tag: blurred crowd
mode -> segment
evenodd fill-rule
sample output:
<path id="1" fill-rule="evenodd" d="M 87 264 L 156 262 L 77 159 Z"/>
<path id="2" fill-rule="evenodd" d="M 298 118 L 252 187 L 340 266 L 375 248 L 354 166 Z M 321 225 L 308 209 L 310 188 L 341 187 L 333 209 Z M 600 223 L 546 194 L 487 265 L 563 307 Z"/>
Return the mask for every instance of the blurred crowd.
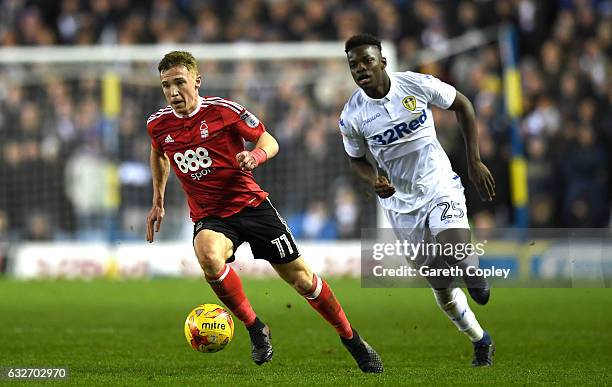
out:
<path id="1" fill-rule="evenodd" d="M 433 63 L 416 63 L 417 52 L 473 30 L 510 23 L 518 28 L 524 112 L 519 124 L 528 163 L 529 219 L 531 227 L 607 227 L 610 223 L 612 143 L 612 87 L 609 81 L 612 4 L 606 1 L 569 0 L 559 1 L 508 0 L 451 1 L 399 0 L 345 1 L 249 0 L 239 1 L 152 0 L 69 0 L 57 1 L 0 0 L 0 46 L 73 45 L 111 45 L 253 41 L 311 41 L 344 40 L 355 33 L 370 32 L 397 45 L 399 68 L 431 73 L 454 85 L 472 100 L 477 112 L 481 155 L 497 180 L 497 197 L 494 203 L 481 203 L 467 178 L 463 140 L 453 113 L 435 110 L 437 133 L 465 187 L 470 218 L 476 227 L 509 227 L 514 221 L 509 193 L 510 124 L 504 112 L 499 46 L 495 42 Z M 120 117 L 104 114 L 100 68 L 69 67 L 0 65 L 0 244 L 18 240 L 97 239 L 143 239 L 146 216 L 151 198 L 147 134 L 144 124 L 147 116 L 165 104 L 156 80 L 155 63 L 133 63 L 130 69 L 121 69 L 122 95 Z M 337 129 L 337 116 L 354 87 L 343 59 L 322 61 L 276 62 L 200 62 L 205 79 L 202 95 L 217 95 L 236 100 L 258 115 L 279 141 L 282 149 L 277 158 L 257 171 L 257 178 L 287 219 L 297 238 L 307 239 L 359 238 L 360 228 L 376 226 L 376 211 L 372 193 L 351 176 Z M 169 182 L 163 238 L 189 237 L 190 231 L 184 199 L 177 182 Z"/>

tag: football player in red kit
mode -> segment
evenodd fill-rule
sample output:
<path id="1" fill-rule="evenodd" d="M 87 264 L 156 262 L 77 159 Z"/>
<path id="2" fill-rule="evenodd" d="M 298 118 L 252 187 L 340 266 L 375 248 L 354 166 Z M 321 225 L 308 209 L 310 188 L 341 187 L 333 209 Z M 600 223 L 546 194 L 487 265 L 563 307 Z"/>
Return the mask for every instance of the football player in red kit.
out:
<path id="1" fill-rule="evenodd" d="M 261 189 L 254 179 L 252 170 L 277 155 L 278 143 L 255 116 L 238 103 L 217 97 L 201 97 L 198 92 L 202 82 L 194 57 L 188 52 L 174 51 L 165 55 L 158 67 L 164 96 L 170 105 L 151 115 L 147 121 L 148 132 L 152 140 L 150 158 L 153 186 L 153 203 L 147 218 L 147 241 L 153 242 L 155 232 L 159 231 L 164 215 L 164 193 L 171 166 L 178 178 L 186 195 L 194 225 L 193 245 L 196 255 L 208 282 L 218 297 L 246 327 L 250 335 L 253 361 L 259 365 L 271 360 L 273 352 L 269 328 L 257 316 L 244 292 L 240 278 L 228 263 L 234 261 L 234 253 L 242 242 L 249 242 L 254 258 L 267 260 L 282 278 L 292 286 L 336 329 L 344 345 L 364 372 L 379 373 L 383 371 L 383 364 L 378 354 L 365 342 L 351 326 L 344 312 L 327 283 L 311 271 L 301 256 L 291 232 L 268 198 L 268 193 Z M 253 151 L 245 150 L 245 140 L 256 144 Z"/>

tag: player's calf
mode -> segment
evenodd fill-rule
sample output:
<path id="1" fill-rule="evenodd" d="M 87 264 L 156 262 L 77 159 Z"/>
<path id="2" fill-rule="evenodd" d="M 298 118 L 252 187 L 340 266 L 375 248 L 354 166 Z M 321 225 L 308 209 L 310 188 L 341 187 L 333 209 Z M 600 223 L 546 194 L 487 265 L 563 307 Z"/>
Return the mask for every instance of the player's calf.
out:
<path id="1" fill-rule="evenodd" d="M 223 269 L 213 277 L 206 276 L 207 281 L 220 300 L 228 307 L 236 317 L 244 323 L 246 327 L 253 325 L 257 317 L 252 307 L 243 290 L 242 283 L 236 272 L 228 265 L 224 265 Z"/>
<path id="2" fill-rule="evenodd" d="M 332 325 L 339 335 L 344 338 L 352 338 L 352 329 L 343 309 L 339 303 L 331 289 L 325 281 L 315 274 L 312 275 L 312 286 L 308 291 L 302 294 L 309 304 L 324 318 Z"/>
<path id="3" fill-rule="evenodd" d="M 249 333 L 251 341 L 251 355 L 254 362 L 258 365 L 268 362 L 272 359 L 273 352 L 269 327 L 262 322 L 256 315 L 250 304 L 243 290 L 241 281 L 236 272 L 228 265 L 224 265 L 223 269 L 216 275 L 212 277 L 207 276 L 206 278 L 213 290 L 224 304 L 231 310 L 234 315 L 244 323 Z"/>
<path id="4" fill-rule="evenodd" d="M 440 308 L 449 318 L 458 329 L 469 337 L 473 344 L 474 350 L 474 358 L 471 364 L 476 367 L 488 366 L 492 366 L 492 359 L 495 347 L 488 333 L 482 329 L 475 316 L 469 307 L 465 294 L 458 288 L 452 288 L 448 289 L 433 289 L 434 295 Z"/>
<path id="5" fill-rule="evenodd" d="M 469 307 L 466 296 L 460 288 L 450 288 L 448 289 L 432 289 L 437 303 L 440 308 L 460 331 L 466 334 L 472 342 L 476 342 L 483 338 L 484 332 L 477 320 L 474 314 Z"/>
<path id="6" fill-rule="evenodd" d="M 342 337 L 349 338 L 353 335 L 350 325 L 342 308 L 327 283 L 309 269 L 301 256 L 294 261 L 283 264 L 274 264 L 273 267 L 285 281 L 293 286 L 309 303 L 318 313 L 330 323 Z"/>
<path id="7" fill-rule="evenodd" d="M 488 301 L 490 297 L 490 287 L 486 278 L 481 275 L 469 275 L 474 272 L 467 269 L 471 267 L 479 268 L 479 260 L 477 255 L 473 254 L 466 257 L 453 255 L 447 256 L 442 256 L 447 265 L 460 268 L 463 274 L 462 277 L 469 294 L 474 301 L 481 305 L 485 305 Z M 466 246 L 471 243 L 471 233 L 470 229 L 456 228 L 440 231 L 436 236 L 437 242 L 444 246 L 451 245 L 456 247 L 454 251 L 466 251 Z"/>
<path id="8" fill-rule="evenodd" d="M 340 304 L 328 284 L 309 269 L 301 257 L 294 261 L 284 264 L 274 264 L 273 266 L 282 278 L 296 289 L 307 301 L 338 333 L 344 346 L 348 349 L 362 371 L 367 372 L 379 373 L 383 371 L 382 361 L 376 351 L 353 330 Z"/>
<path id="9" fill-rule="evenodd" d="M 490 286 L 488 280 L 482 275 L 467 274 L 470 273 L 474 273 L 473 268 L 479 268 L 479 258 L 474 254 L 457 263 L 456 266 L 462 269 L 463 275 L 462 277 L 469 294 L 472 299 L 477 303 L 481 305 L 484 305 L 488 303 L 490 296 Z"/>
<path id="10" fill-rule="evenodd" d="M 381 359 L 377 352 L 366 342 L 358 335 L 357 331 L 352 328 L 341 306 L 337 300 L 328 284 L 317 275 L 313 275 L 312 283 L 312 287 L 303 295 L 312 307 L 324 317 L 336 330 L 340 337 L 343 344 L 355 360 L 362 371 L 368 373 L 379 373 L 383 372 L 383 364 Z"/>

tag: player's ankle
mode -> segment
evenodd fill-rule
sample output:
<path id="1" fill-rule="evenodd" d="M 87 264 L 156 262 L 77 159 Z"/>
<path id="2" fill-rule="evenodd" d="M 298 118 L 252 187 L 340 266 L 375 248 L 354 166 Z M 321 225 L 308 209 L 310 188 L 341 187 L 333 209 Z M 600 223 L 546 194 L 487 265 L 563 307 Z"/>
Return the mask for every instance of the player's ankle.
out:
<path id="1" fill-rule="evenodd" d="M 475 346 L 488 345 L 491 343 L 491 339 L 489 335 L 488 335 L 486 331 L 483 331 L 483 335 L 482 336 L 479 340 L 473 341 L 473 343 Z"/>
<path id="2" fill-rule="evenodd" d="M 356 336 L 352 333 L 352 329 L 350 333 L 346 332 L 341 333 L 339 334 L 342 339 L 345 340 L 351 340 Z"/>
<path id="3" fill-rule="evenodd" d="M 264 328 L 265 324 L 256 316 L 254 320 L 250 322 L 245 322 L 245 327 L 249 330 L 260 330 Z"/>

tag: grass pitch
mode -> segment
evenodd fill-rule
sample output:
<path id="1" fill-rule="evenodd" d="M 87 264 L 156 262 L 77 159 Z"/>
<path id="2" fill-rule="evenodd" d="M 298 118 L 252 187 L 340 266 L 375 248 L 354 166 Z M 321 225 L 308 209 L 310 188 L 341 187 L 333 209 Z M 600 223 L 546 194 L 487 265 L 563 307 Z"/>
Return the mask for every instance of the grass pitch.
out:
<path id="1" fill-rule="evenodd" d="M 612 289 L 494 289 L 490 304 L 484 307 L 471 305 L 484 328 L 489 330 L 497 345 L 495 364 L 491 369 L 473 369 L 469 366 L 472 354 L 470 343 L 438 309 L 429 289 L 361 289 L 358 279 L 338 279 L 329 281 L 352 323 L 381 355 L 386 366 L 383 375 L 365 375 L 360 372 L 332 329 L 304 301 L 279 279 L 261 280 L 244 279 L 245 289 L 259 315 L 272 328 L 275 351 L 273 362 L 259 367 L 251 362 L 247 331 L 238 323 L 234 339 L 225 350 L 214 354 L 198 354 L 188 346 L 183 335 L 183 322 L 189 311 L 199 303 L 218 302 L 209 287 L 200 280 L 68 281 L 20 281 L 0 279 L 0 367 L 67 367 L 70 373 L 69 380 L 48 383 L 83 385 L 231 385 L 314 384 L 357 385 L 390 384 L 449 385 L 564 384 L 571 385 L 612 384 Z M 15 384 L 3 378 L 0 383 Z"/>

